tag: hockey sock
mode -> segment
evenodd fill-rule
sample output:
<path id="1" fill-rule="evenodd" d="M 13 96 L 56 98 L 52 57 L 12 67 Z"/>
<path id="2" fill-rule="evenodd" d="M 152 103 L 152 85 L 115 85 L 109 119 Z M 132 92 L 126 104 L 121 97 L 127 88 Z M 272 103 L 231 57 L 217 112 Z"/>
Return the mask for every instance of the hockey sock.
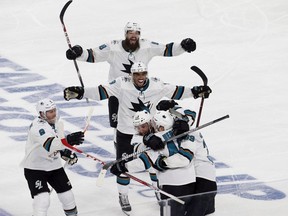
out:
<path id="1" fill-rule="evenodd" d="M 50 197 L 48 192 L 44 192 L 39 194 L 35 196 L 34 195 L 33 206 L 33 216 L 47 216 L 47 212 L 50 204 Z"/>
<path id="2" fill-rule="evenodd" d="M 68 191 L 61 193 L 59 193 L 57 194 L 59 199 L 62 204 L 62 206 L 64 210 L 66 215 L 73 216 L 77 216 L 77 209 L 74 197 L 72 190 L 68 190 Z"/>

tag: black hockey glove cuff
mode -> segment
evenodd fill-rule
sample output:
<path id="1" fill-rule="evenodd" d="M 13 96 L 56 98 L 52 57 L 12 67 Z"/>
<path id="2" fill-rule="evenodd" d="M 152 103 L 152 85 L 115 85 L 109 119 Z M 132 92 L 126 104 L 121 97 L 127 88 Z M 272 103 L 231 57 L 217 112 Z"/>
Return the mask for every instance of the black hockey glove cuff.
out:
<path id="1" fill-rule="evenodd" d="M 162 100 L 157 104 L 156 109 L 159 110 L 163 110 L 165 111 L 171 108 L 174 108 L 175 105 L 178 105 L 178 103 L 173 100 Z"/>
<path id="2" fill-rule="evenodd" d="M 68 162 L 69 165 L 75 165 L 73 164 L 77 163 L 78 159 L 77 155 L 68 149 L 63 149 L 65 150 L 61 150 L 60 153 L 62 159 Z"/>
<path id="3" fill-rule="evenodd" d="M 193 96 L 195 99 L 199 97 L 201 97 L 208 98 L 210 94 L 212 91 L 209 86 L 205 86 L 206 85 L 202 86 L 195 86 L 191 89 Z"/>
<path id="4" fill-rule="evenodd" d="M 176 136 L 185 132 L 189 131 L 189 129 L 190 129 L 187 121 L 181 119 L 177 119 L 177 121 L 176 119 L 173 125 L 173 134 Z M 180 138 L 184 138 L 187 136 L 184 136 Z"/>
<path id="5" fill-rule="evenodd" d="M 68 101 L 71 99 L 76 99 L 81 100 L 83 98 L 84 92 L 84 88 L 80 86 L 73 86 L 65 88 L 63 94 L 64 92 L 64 99 Z"/>
<path id="6" fill-rule="evenodd" d="M 155 151 L 163 149 L 165 145 L 161 139 L 161 138 L 157 136 L 152 133 L 151 133 L 147 135 L 144 135 L 143 138 L 143 142 L 146 146 L 151 148 L 151 149 Z"/>
<path id="7" fill-rule="evenodd" d="M 195 41 L 190 38 L 185 38 L 187 39 L 183 39 L 181 43 L 182 48 L 187 52 L 192 53 L 190 52 L 195 51 L 196 47 L 196 45 Z"/>
<path id="8" fill-rule="evenodd" d="M 66 52 L 66 58 L 70 60 L 74 60 L 82 55 L 83 51 L 82 47 L 80 45 L 77 45 L 73 46 L 70 50 L 69 48 Z"/>
<path id="9" fill-rule="evenodd" d="M 68 135 L 67 136 L 66 138 L 69 144 L 73 146 L 74 145 L 79 145 L 83 143 L 84 141 L 84 132 L 80 131 L 76 132 L 75 132 Z"/>
<path id="10" fill-rule="evenodd" d="M 121 162 L 115 164 L 110 168 L 110 172 L 115 175 L 118 176 L 119 176 L 123 173 L 128 172 L 128 171 L 125 165 L 125 161 L 121 161 Z"/>

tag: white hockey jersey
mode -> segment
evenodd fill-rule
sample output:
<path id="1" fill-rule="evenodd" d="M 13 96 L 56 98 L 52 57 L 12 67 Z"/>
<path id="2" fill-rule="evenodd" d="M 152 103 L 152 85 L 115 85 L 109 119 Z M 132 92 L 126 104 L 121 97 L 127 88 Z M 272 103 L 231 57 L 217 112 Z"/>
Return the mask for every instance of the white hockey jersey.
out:
<path id="1" fill-rule="evenodd" d="M 133 117 L 135 112 L 143 110 L 150 110 L 151 115 L 155 114 L 156 106 L 160 99 L 165 96 L 171 99 L 175 99 L 177 100 L 190 97 L 194 97 L 189 87 L 179 86 L 164 83 L 160 80 L 156 78 L 148 78 L 146 87 L 140 88 L 136 88 L 130 76 L 128 77 L 120 77 L 113 81 L 108 85 L 99 85 L 98 87 L 90 88 L 85 88 L 84 97 L 95 100 L 103 100 L 113 96 L 117 97 L 119 101 L 118 122 L 117 129 L 121 132 L 127 134 L 134 134 L 135 132 L 133 125 Z"/>
<path id="2" fill-rule="evenodd" d="M 158 151 L 158 155 L 163 155 L 167 157 L 164 161 L 169 169 L 162 171 L 158 171 L 157 174 L 159 185 L 173 185 L 177 186 L 191 183 L 196 182 L 196 176 L 195 172 L 193 155 L 196 148 L 196 146 L 189 143 L 181 143 L 181 145 L 175 141 L 169 141 L 165 146 L 163 150 Z M 172 131 L 165 131 L 154 134 L 160 137 L 163 141 L 167 140 L 173 136 Z M 153 162 L 157 164 L 157 159 Z"/>
<path id="3" fill-rule="evenodd" d="M 196 148 L 194 152 L 194 163 L 196 175 L 196 177 L 200 177 L 211 181 L 216 181 L 216 171 L 214 163 L 209 157 L 209 152 L 206 144 L 200 132 L 194 132 L 189 134 L 188 138 L 183 140 L 180 145 L 192 145 L 196 146 Z"/>
<path id="4" fill-rule="evenodd" d="M 93 63 L 96 62 L 102 62 L 106 61 L 110 64 L 110 68 L 108 78 L 109 82 L 121 76 L 127 76 L 130 72 L 131 67 L 134 62 L 141 61 L 147 65 L 152 58 L 156 56 L 167 56 L 167 57 L 180 55 L 185 52 L 181 45 L 177 43 L 161 44 L 151 41 L 144 39 L 139 40 L 140 45 L 139 49 L 133 52 L 129 52 L 125 51 L 122 45 L 122 40 L 114 40 L 92 49 L 83 50 L 82 55 L 76 59 Z"/>
<path id="5" fill-rule="evenodd" d="M 37 117 L 33 121 L 29 129 L 28 136 L 25 148 L 25 156 L 21 164 L 22 167 L 30 169 L 37 170 L 49 171 L 61 168 L 62 166 L 60 154 L 57 150 L 61 150 L 65 148 L 57 134 L 57 131 L 55 127 L 50 125 L 48 122 Z"/>

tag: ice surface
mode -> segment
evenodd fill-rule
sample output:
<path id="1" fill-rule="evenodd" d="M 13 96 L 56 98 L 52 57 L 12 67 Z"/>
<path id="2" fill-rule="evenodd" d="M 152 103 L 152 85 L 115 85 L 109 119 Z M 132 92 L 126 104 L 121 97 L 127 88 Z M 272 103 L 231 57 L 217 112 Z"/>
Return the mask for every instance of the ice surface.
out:
<path id="1" fill-rule="evenodd" d="M 127 21 L 139 22 L 143 28 L 142 37 L 164 43 L 174 41 L 178 42 L 187 37 L 193 38 L 197 43 L 197 50 L 190 54 L 186 53 L 174 58 L 155 57 L 149 65 L 150 76 L 156 76 L 167 82 L 189 86 L 202 84 L 198 76 L 189 69 L 193 64 L 203 70 L 209 79 L 208 83 L 213 91 L 209 99 L 205 100 L 201 121 L 205 123 L 227 114 L 231 118 L 202 130 L 203 134 L 217 165 L 217 178 L 219 190 L 216 201 L 216 215 L 286 216 L 288 209 L 288 150 L 287 143 L 288 125 L 287 102 L 288 40 L 288 2 L 284 0 L 233 0 L 169 0 L 123 1 L 111 0 L 103 1 L 75 0 L 68 8 L 64 18 L 68 33 L 72 44 L 79 44 L 86 48 L 95 47 L 107 41 L 124 38 L 123 28 Z M 0 150 L 0 216 L 15 216 L 32 215 L 32 202 L 23 172 L 19 164 L 24 155 L 26 131 L 35 113 L 35 102 L 44 95 L 52 97 L 60 107 L 66 130 L 71 131 L 83 129 L 88 108 L 86 101 L 79 102 L 65 102 L 62 97 L 63 86 L 80 85 L 73 63 L 65 58 L 67 45 L 59 18 L 59 14 L 66 1 L 32 0 L 0 0 L 0 6 L 0 80 L 0 135 L 1 139 Z M 75 167 L 66 169 L 72 183 L 80 215 L 123 215 L 119 206 L 115 177 L 108 176 L 101 188 L 95 187 L 100 165 L 82 156 Z M 96 106 L 87 135 L 86 143 L 81 149 L 107 161 L 115 159 L 114 148 L 111 139 L 113 132 L 108 123 L 107 112 L 107 101 L 89 103 Z M 133 209 L 133 215 L 158 215 L 159 208 L 150 189 L 133 181 L 128 195 Z M 91 64 L 79 62 L 80 73 L 86 86 L 92 86 L 107 82 L 108 70 L 108 63 Z M 64 215 L 55 191 L 51 196 L 49 215 Z M 181 105 L 198 110 L 199 100 L 188 99 L 181 101 Z M 149 181 L 148 174 L 135 172 L 136 177 Z"/>

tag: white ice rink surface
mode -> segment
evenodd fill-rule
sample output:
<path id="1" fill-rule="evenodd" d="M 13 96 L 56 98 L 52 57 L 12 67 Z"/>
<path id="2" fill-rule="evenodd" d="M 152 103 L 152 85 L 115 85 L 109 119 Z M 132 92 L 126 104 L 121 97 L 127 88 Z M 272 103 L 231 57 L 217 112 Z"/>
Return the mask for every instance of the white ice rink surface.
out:
<path id="1" fill-rule="evenodd" d="M 155 57 L 149 64 L 149 76 L 156 76 L 169 83 L 188 86 L 201 85 L 201 79 L 189 69 L 194 64 L 202 69 L 209 79 L 208 83 L 213 92 L 205 102 L 201 120 L 202 124 L 228 114 L 231 118 L 201 130 L 216 162 L 219 193 L 216 198 L 216 216 L 286 216 L 288 211 L 288 116 L 287 112 L 288 108 L 288 4 L 287 0 L 148 0 L 142 1 L 120 0 L 75 0 L 68 8 L 64 18 L 68 33 L 72 44 L 79 44 L 86 48 L 95 47 L 111 40 L 124 38 L 123 27 L 129 21 L 139 22 L 142 27 L 142 37 L 162 43 L 178 42 L 187 37 L 193 38 L 197 43 L 197 50 L 190 54 L 186 53 L 174 58 Z M 34 115 L 36 101 L 43 97 L 52 97 L 59 106 L 67 133 L 83 129 L 85 116 L 88 111 L 88 106 L 96 105 L 90 127 L 87 133 L 86 142 L 81 149 L 106 161 L 113 160 L 115 156 L 112 138 L 112 129 L 108 127 L 107 102 L 96 103 L 91 101 L 89 105 L 84 101 L 64 101 L 62 91 L 65 86 L 80 85 L 73 62 L 66 60 L 65 52 L 68 47 L 59 18 L 59 14 L 66 0 L 0 0 L 0 153 L 0 216 L 32 216 L 32 201 L 22 169 L 19 164 L 24 155 L 24 148 L 27 129 Z M 66 169 L 72 183 L 80 215 L 106 216 L 123 215 L 119 207 L 115 177 L 107 176 L 102 187 L 96 187 L 96 180 L 101 165 L 91 160 L 79 156 L 79 161 L 74 167 Z M 129 196 L 135 216 L 159 215 L 157 204 L 150 189 L 132 180 Z M 78 62 L 85 87 L 106 83 L 108 75 L 108 63 L 91 64 Z M 50 216 L 64 215 L 54 191 L 51 195 Z M 182 105 L 198 111 L 200 100 L 186 99 L 180 102 Z M 137 177 L 149 181 L 146 173 L 132 173 Z"/>

